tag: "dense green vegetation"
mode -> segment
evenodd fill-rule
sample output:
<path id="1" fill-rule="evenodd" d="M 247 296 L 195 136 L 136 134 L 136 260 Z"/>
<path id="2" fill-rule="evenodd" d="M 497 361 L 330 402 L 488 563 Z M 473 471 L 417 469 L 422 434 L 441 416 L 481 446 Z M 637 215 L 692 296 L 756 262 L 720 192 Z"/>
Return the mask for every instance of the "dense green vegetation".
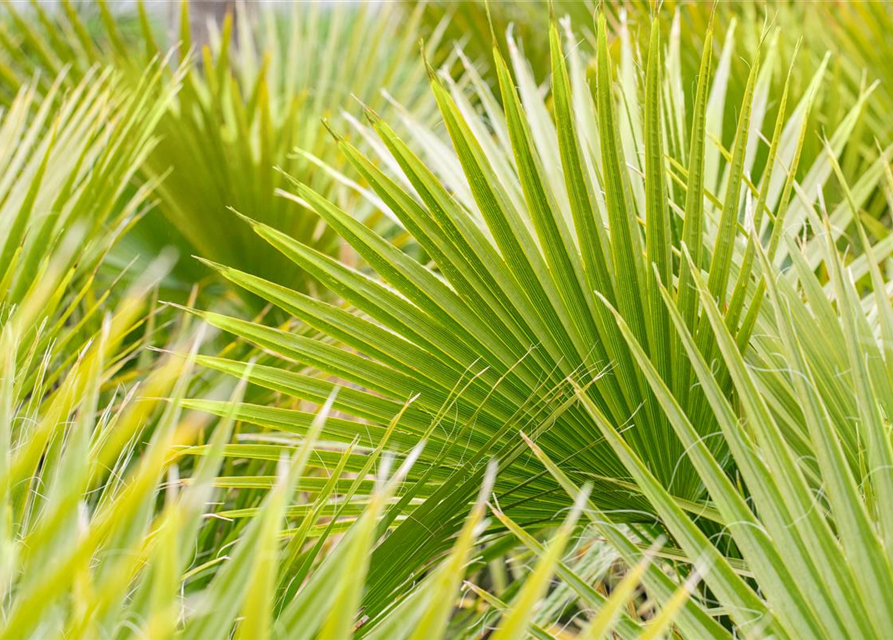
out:
<path id="1" fill-rule="evenodd" d="M 0 28 L 0 638 L 323 638 L 328 639 L 893 638 L 893 252 L 889 57 L 888 5 L 706 4 L 460 3 L 252 5 L 194 32 L 202 8 L 181 4 L 178 12 L 64 2 L 5 6 Z"/>

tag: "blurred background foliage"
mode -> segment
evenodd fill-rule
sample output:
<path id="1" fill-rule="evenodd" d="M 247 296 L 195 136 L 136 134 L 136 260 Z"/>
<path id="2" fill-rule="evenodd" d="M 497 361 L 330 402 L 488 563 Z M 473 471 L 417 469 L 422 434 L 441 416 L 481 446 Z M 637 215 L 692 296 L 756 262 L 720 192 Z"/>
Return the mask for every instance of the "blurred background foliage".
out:
<path id="1" fill-rule="evenodd" d="M 62 75 L 64 86 L 73 86 L 97 64 L 111 64 L 135 82 L 154 58 L 167 57 L 188 62 L 183 87 L 157 129 L 158 142 L 140 173 L 147 181 L 159 181 L 157 213 L 149 214 L 121 246 L 129 255 L 151 256 L 168 244 L 178 248 L 183 256 L 169 284 L 181 290 L 177 297 L 183 301 L 193 283 L 208 274 L 191 255 L 238 265 L 291 286 L 308 287 L 305 275 L 252 240 L 230 209 L 252 213 L 293 236 L 307 239 L 329 254 L 338 254 L 337 239 L 298 203 L 277 193 L 293 178 L 309 180 L 361 216 L 374 215 L 360 187 L 339 178 L 337 157 L 332 155 L 323 121 L 342 118 L 342 111 L 359 115 L 364 104 L 386 114 L 393 100 L 428 125 L 436 109 L 425 87 L 425 68 L 417 52 L 423 7 L 408 12 L 393 3 L 374 8 L 361 4 L 286 4 L 265 12 L 241 3 L 220 22 L 208 21 L 207 4 L 199 3 L 198 15 L 190 18 L 190 4 L 167 5 L 139 4 L 76 3 L 66 0 L 53 7 L 34 2 L 29 6 L 7 5 L 0 40 L 6 60 L 0 68 L 0 94 L 10 97 L 21 84 L 36 73 L 38 91 L 46 94 L 53 78 Z M 429 32 L 429 47 L 437 47 L 438 31 Z M 332 170 L 317 170 L 320 163 L 332 165 Z M 203 40 L 192 42 L 192 32 L 197 31 Z M 391 96 L 382 95 L 382 88 L 390 87 Z"/>

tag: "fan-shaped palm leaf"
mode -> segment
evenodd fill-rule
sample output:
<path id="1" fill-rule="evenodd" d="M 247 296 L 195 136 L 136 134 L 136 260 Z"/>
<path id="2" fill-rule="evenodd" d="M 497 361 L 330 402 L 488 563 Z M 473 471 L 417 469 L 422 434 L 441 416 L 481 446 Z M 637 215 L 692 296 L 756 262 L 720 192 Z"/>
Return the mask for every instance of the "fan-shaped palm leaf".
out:
<path id="1" fill-rule="evenodd" d="M 620 510 L 625 521 L 651 509 L 626 481 L 630 473 L 578 397 L 581 392 L 623 435 L 623 439 L 683 510 L 706 516 L 705 531 L 718 516 L 704 502 L 705 486 L 627 345 L 621 326 L 628 326 L 714 456 L 725 468 L 732 463 L 724 440 L 715 436 L 716 419 L 663 303 L 661 285 L 667 288 L 701 355 L 710 363 L 721 354 L 708 314 L 700 312 L 691 269 L 684 268 L 685 250 L 706 273 L 706 284 L 739 345 L 746 346 L 762 326 L 764 289 L 753 270 L 758 238 L 767 240 L 770 261 L 796 260 L 782 237 L 809 229 L 816 191 L 828 180 L 858 118 L 864 95 L 830 138 L 829 149 L 807 168 L 799 165 L 811 107 L 824 70 L 822 66 L 798 104 L 788 106 L 787 91 L 782 95 L 762 174 L 754 179 L 756 144 L 767 104 L 755 99 L 778 58 L 769 44 L 753 63 L 731 150 L 716 147 L 707 130 L 727 78 L 720 73 L 710 88 L 712 48 L 708 34 L 690 123 L 685 161 L 667 155 L 663 50 L 655 21 L 641 102 L 635 77 L 614 82 L 605 22 L 601 17 L 591 95 L 580 59 L 562 48 L 558 24 L 551 25 L 554 114 L 551 118 L 522 58 L 514 57 L 514 76 L 497 49 L 495 59 L 504 110 L 499 110 L 483 84 L 476 87 L 488 120 L 474 111 L 458 86 L 432 73 L 432 85 L 454 152 L 406 122 L 431 159 L 432 173 L 383 120 L 368 112 L 385 154 L 386 171 L 342 138 L 337 146 L 433 261 L 423 265 L 302 183 L 296 192 L 367 261 L 378 277 L 352 269 L 264 224 L 253 222 L 254 231 L 348 303 L 348 308 L 323 303 L 229 267 L 217 267 L 224 276 L 343 344 L 344 348 L 211 313 L 198 313 L 208 322 L 300 364 L 324 371 L 361 388 L 339 395 L 334 407 L 370 422 L 359 431 L 362 443 L 374 447 L 384 424 L 408 396 L 419 394 L 392 440 L 410 446 L 421 437 L 431 441 L 396 516 L 424 497 L 411 518 L 375 551 L 367 607 L 378 612 L 400 580 L 441 550 L 460 522 L 457 515 L 477 489 L 486 457 L 495 456 L 501 461 L 496 490 L 505 509 L 523 524 L 548 519 L 555 508 L 555 486 L 527 456 L 515 433 L 523 428 L 574 478 L 595 482 L 594 500 L 603 511 Z M 306 401 L 321 402 L 333 384 L 269 367 L 253 368 L 250 381 Z M 294 411 L 242 405 L 239 418 L 280 431 L 304 428 L 307 419 Z M 856 207 L 878 186 L 885 162 L 879 159 L 851 191 Z M 843 204 L 832 215 L 835 238 L 853 221 L 852 206 Z M 248 376 L 239 362 L 204 358 L 205 366 Z M 346 422 L 326 435 L 350 442 L 358 429 Z M 716 375 L 724 398 L 735 389 L 728 371 L 721 366 Z M 806 275 L 819 266 L 821 244 L 809 243 Z M 575 391 L 569 380 L 587 379 L 584 389 Z M 203 408 L 220 413 L 224 408 L 204 402 Z M 620 324 L 602 298 L 619 311 Z"/>

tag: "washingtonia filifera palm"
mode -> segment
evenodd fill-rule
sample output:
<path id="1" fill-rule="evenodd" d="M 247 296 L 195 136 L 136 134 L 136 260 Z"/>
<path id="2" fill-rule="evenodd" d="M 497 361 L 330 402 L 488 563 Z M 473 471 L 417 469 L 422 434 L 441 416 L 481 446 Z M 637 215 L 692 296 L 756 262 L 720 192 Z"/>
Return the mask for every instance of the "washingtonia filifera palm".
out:
<path id="1" fill-rule="evenodd" d="M 431 72 L 431 86 L 453 145 L 451 150 L 417 127 L 408 127 L 436 173 L 425 165 L 380 117 L 368 114 L 383 154 L 384 170 L 345 139 L 336 142 L 354 168 L 431 259 L 429 265 L 420 263 L 305 185 L 296 184 L 297 193 L 364 258 L 378 277 L 352 269 L 266 225 L 252 221 L 256 233 L 345 301 L 345 307 L 324 303 L 231 268 L 215 265 L 226 278 L 267 300 L 344 346 L 302 337 L 215 314 L 198 312 L 206 321 L 288 359 L 349 382 L 334 407 L 366 421 L 361 428 L 346 422 L 326 435 L 375 447 L 387 423 L 407 398 L 417 396 L 392 436 L 397 447 L 429 440 L 403 500 L 389 513 L 392 518 L 413 512 L 375 551 L 366 605 L 372 615 L 386 605 L 393 589 L 446 547 L 479 483 L 485 460 L 494 455 L 501 464 L 495 490 L 503 509 L 527 526 L 548 520 L 561 503 L 555 485 L 516 434 L 524 430 L 571 478 L 594 483 L 593 501 L 618 521 L 652 521 L 653 512 L 579 394 L 606 418 L 681 508 L 697 515 L 705 532 L 714 527 L 704 485 L 628 345 L 624 331 L 628 327 L 661 380 L 672 390 L 710 452 L 730 474 L 735 468 L 686 349 L 676 333 L 661 290 L 664 286 L 703 358 L 714 364 L 722 397 L 736 395 L 707 314 L 701 309 L 693 271 L 685 267 L 686 254 L 705 274 L 706 286 L 741 350 L 751 347 L 762 326 L 765 289 L 754 269 L 759 241 L 774 264 L 792 259 L 784 236 L 813 228 L 815 194 L 830 178 L 868 95 L 863 95 L 828 141 L 828 151 L 805 169 L 798 164 L 826 63 L 821 63 L 801 100 L 791 108 L 784 88 L 760 177 L 752 180 L 768 88 L 777 60 L 772 38 L 753 62 L 731 149 L 719 148 L 707 128 L 724 110 L 726 73 L 718 73 L 711 87 L 713 43 L 708 33 L 691 116 L 686 118 L 678 67 L 663 68 L 658 28 L 652 31 L 644 82 L 624 72 L 616 85 L 604 17 L 599 18 L 596 61 L 589 80 L 579 57 L 562 47 L 558 23 L 551 24 L 552 87 L 551 114 L 517 48 L 510 46 L 515 77 L 498 50 L 494 54 L 503 108 L 469 68 L 468 73 L 486 118 L 477 113 L 459 86 Z M 253 367 L 228 359 L 200 358 L 201 363 L 296 398 L 320 403 L 334 383 L 272 367 Z M 308 417 L 292 410 L 242 405 L 238 417 L 263 427 L 288 431 L 305 429 Z M 885 160 L 879 159 L 854 186 L 850 194 L 857 208 L 883 179 Z M 852 207 L 843 204 L 830 214 L 836 238 L 853 222 Z M 822 246 L 811 242 L 804 250 L 810 269 L 820 266 Z M 635 68 L 631 50 L 624 50 L 620 69 Z M 219 412 L 223 408 L 204 401 L 193 406 Z M 886 241 L 877 250 L 889 254 Z"/>

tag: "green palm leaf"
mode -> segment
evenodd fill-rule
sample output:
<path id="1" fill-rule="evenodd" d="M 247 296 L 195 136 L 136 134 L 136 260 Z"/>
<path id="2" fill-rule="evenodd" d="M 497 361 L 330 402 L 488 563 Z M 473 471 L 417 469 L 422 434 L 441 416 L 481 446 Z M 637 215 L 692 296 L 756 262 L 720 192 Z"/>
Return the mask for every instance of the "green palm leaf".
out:
<path id="1" fill-rule="evenodd" d="M 708 315 L 698 309 L 695 272 L 686 265 L 686 251 L 701 258 L 711 296 L 725 310 L 732 335 L 744 345 L 770 321 L 761 310 L 762 286 L 750 272 L 755 247 L 742 230 L 750 195 L 758 195 L 761 223 L 778 238 L 782 224 L 796 232 L 809 216 L 785 215 L 793 177 L 780 201 L 767 195 L 779 175 L 805 172 L 807 184 L 823 184 L 834 164 L 824 155 L 806 170 L 771 161 L 756 184 L 746 174 L 750 154 L 756 91 L 763 91 L 761 68 L 779 63 L 772 47 L 751 71 L 731 152 L 719 148 L 724 187 L 716 194 L 704 187 L 705 149 L 716 148 L 703 129 L 716 102 L 706 100 L 711 72 L 709 49 L 704 53 L 692 123 L 688 170 L 679 177 L 682 193 L 669 189 L 663 177 L 682 165 L 663 151 L 666 129 L 659 25 L 655 22 L 643 104 L 633 103 L 634 83 L 626 76 L 617 102 L 605 20 L 600 18 L 593 100 L 589 100 L 574 52 L 563 52 L 557 25 L 551 27 L 555 112 L 551 118 L 530 87 L 529 71 L 519 58 L 510 70 L 496 49 L 496 66 L 504 112 L 487 111 L 497 134 L 491 137 L 459 86 L 431 71 L 431 85 L 455 149 L 455 160 L 438 158 L 433 173 L 377 114 L 367 112 L 387 169 L 343 139 L 336 141 L 353 166 L 433 262 L 422 264 L 305 184 L 297 183 L 297 194 L 361 255 L 375 274 L 348 267 L 256 220 L 254 231 L 340 297 L 346 306 L 316 301 L 228 267 L 214 267 L 229 280 L 294 315 L 345 348 L 202 311 L 205 321 L 298 363 L 331 374 L 361 388 L 334 407 L 378 424 L 356 434 L 368 438 L 408 396 L 419 395 L 406 419 L 407 447 L 418 437 L 434 442 L 437 450 L 422 457 L 433 466 L 417 473 L 412 496 L 425 498 L 412 517 L 375 551 L 366 606 L 375 615 L 410 571 L 446 549 L 445 540 L 459 529 L 457 516 L 475 493 L 486 458 L 495 455 L 501 462 L 495 492 L 523 527 L 555 505 L 554 486 L 542 469 L 525 457 L 515 434 L 520 428 L 535 435 L 540 446 L 575 482 L 595 481 L 594 499 L 602 510 L 655 508 L 652 501 L 620 489 L 632 472 L 593 417 L 592 410 L 623 432 L 622 441 L 673 501 L 676 517 L 706 500 L 705 486 L 622 333 L 627 326 L 667 387 L 683 401 L 681 408 L 725 473 L 736 469 L 723 440 L 713 435 L 718 423 L 707 396 L 685 364 L 692 357 L 670 325 L 660 286 L 666 287 L 702 357 L 710 361 L 722 353 Z M 788 118 L 784 108 L 778 113 L 770 146 L 774 158 L 799 159 L 812 91 Z M 757 601 L 718 556 L 711 561 L 728 594 L 738 594 L 737 606 L 759 608 Z M 284 375 L 269 369 L 253 381 L 317 403 L 322 394 L 297 378 L 287 387 L 273 379 Z M 644 176 L 624 159 L 630 144 L 644 143 Z M 735 385 L 724 365 L 717 374 L 720 397 L 733 398 Z M 850 134 L 858 105 L 831 139 Z M 255 423 L 281 429 L 284 422 L 268 412 Z M 214 361 L 214 368 L 237 370 L 237 363 Z M 773 401 L 788 403 L 794 398 L 779 390 Z M 618 310 L 616 319 L 603 305 L 602 295 Z M 351 441 L 348 424 L 334 437 Z M 435 531 L 417 526 L 417 520 L 437 523 Z M 592 404 L 588 409 L 574 400 L 579 392 Z M 589 380 L 582 391 L 575 390 L 571 380 Z M 412 503 L 395 506 L 394 519 Z M 692 544 L 703 534 L 690 528 Z M 560 172 L 548 158 L 560 158 Z"/>

